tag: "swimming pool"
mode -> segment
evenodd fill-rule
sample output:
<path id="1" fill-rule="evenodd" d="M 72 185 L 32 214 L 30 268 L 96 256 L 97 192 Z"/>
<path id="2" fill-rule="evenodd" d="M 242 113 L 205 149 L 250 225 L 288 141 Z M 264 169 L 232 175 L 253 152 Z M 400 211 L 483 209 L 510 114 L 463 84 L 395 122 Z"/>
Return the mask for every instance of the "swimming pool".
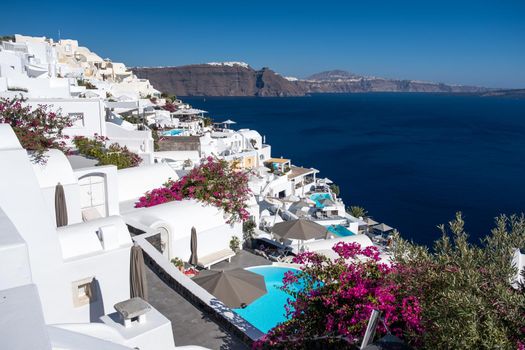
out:
<path id="1" fill-rule="evenodd" d="M 315 202 L 316 207 L 319 208 L 324 208 L 324 205 L 320 202 L 325 199 L 329 199 L 332 200 L 332 198 L 330 194 L 328 193 L 315 193 L 310 196 L 310 199 Z"/>
<path id="2" fill-rule="evenodd" d="M 278 324 L 287 320 L 284 305 L 291 296 L 280 289 L 285 272 L 296 270 L 285 267 L 267 266 L 253 267 L 246 269 L 250 271 L 264 276 L 267 289 L 267 294 L 261 297 L 253 302 L 245 308 L 233 309 L 233 311 L 245 319 L 261 331 L 266 333 Z"/>
<path id="3" fill-rule="evenodd" d="M 334 234 L 342 237 L 354 235 L 354 233 L 349 230 L 344 226 L 340 225 L 336 225 L 334 226 L 330 226 L 326 229 Z"/>
<path id="4" fill-rule="evenodd" d="M 185 131 L 181 129 L 170 129 L 172 130 L 163 131 L 162 134 L 164 136 L 176 136 Z"/>

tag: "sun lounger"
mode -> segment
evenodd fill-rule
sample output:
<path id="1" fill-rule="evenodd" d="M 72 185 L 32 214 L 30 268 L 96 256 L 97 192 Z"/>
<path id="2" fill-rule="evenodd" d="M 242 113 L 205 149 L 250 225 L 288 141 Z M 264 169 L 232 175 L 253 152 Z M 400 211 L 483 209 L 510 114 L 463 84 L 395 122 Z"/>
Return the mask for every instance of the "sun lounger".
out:
<path id="1" fill-rule="evenodd" d="M 232 250 L 228 248 L 221 250 L 205 256 L 203 257 L 199 257 L 198 262 L 198 266 L 199 266 L 209 270 L 210 266 L 225 260 L 228 260 L 228 262 L 231 262 L 231 257 L 235 256 L 235 252 Z"/>
<path id="2" fill-rule="evenodd" d="M 280 258 L 279 262 L 284 263 L 289 263 L 289 264 L 293 263 L 294 256 L 290 256 L 292 255 L 288 256 L 285 256 L 281 258 Z"/>
<path id="3" fill-rule="evenodd" d="M 273 254 L 268 256 L 269 260 L 276 262 L 285 263 L 292 263 L 293 261 L 294 256 L 290 255 L 289 256 L 285 255 L 284 255 Z"/>
<path id="4" fill-rule="evenodd" d="M 264 258 L 269 260 L 269 258 L 267 254 L 263 251 L 258 249 L 254 249 L 254 253 L 257 255 L 264 257 Z"/>

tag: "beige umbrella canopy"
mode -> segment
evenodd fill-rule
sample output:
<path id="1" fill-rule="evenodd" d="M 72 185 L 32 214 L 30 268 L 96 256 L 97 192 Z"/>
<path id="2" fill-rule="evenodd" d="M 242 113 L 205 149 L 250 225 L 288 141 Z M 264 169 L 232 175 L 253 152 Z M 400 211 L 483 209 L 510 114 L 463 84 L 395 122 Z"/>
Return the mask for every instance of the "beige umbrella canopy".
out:
<path id="1" fill-rule="evenodd" d="M 55 188 L 55 206 L 56 226 L 58 227 L 67 226 L 68 222 L 68 218 L 66 201 L 65 196 L 64 189 L 60 181 Z"/>
<path id="2" fill-rule="evenodd" d="M 195 282 L 224 303 L 227 307 L 236 308 L 244 307 L 267 293 L 265 282 L 263 276 L 243 269 L 235 269 L 226 271 L 205 270 L 200 272 L 193 280 Z"/>
<path id="3" fill-rule="evenodd" d="M 368 218 L 364 218 L 363 221 L 369 226 L 373 226 L 378 224 L 378 222 L 377 222 L 371 218 L 367 217 Z"/>
<path id="4" fill-rule="evenodd" d="M 384 233 L 389 231 L 393 230 L 393 228 L 383 223 L 381 223 L 381 224 L 373 226 L 374 229 L 380 231 Z"/>
<path id="5" fill-rule="evenodd" d="M 130 298 L 139 297 L 145 300 L 148 298 L 147 293 L 147 282 L 145 272 L 144 260 L 143 255 L 142 249 L 138 245 L 134 245 L 131 249 L 130 263 Z"/>
<path id="6" fill-rule="evenodd" d="M 323 199 L 319 202 L 325 207 L 332 207 L 336 205 L 331 199 L 325 198 L 327 199 Z"/>
<path id="7" fill-rule="evenodd" d="M 284 239 L 289 239 L 306 240 L 318 238 L 324 238 L 327 230 L 327 228 L 321 225 L 309 220 L 301 219 L 291 220 L 276 224 L 272 228 L 272 233 L 273 233 Z"/>

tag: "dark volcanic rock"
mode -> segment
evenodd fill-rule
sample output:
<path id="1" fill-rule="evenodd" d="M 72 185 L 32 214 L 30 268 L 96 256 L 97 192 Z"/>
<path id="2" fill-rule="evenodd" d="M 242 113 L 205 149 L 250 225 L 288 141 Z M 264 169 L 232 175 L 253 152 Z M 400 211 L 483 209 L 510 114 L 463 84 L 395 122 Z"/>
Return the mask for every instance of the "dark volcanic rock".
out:
<path id="1" fill-rule="evenodd" d="M 147 79 L 160 91 L 181 96 L 300 96 L 310 93 L 343 93 L 366 92 L 427 92 L 450 93 L 485 93 L 488 89 L 477 87 L 457 85 L 449 85 L 438 83 L 409 80 L 400 80 L 361 76 L 340 70 L 322 72 L 311 76 L 305 80 L 289 81 L 268 68 L 255 70 L 248 66 L 233 64 L 201 64 L 176 67 L 142 68 L 133 68 L 133 72 L 139 77 Z"/>
<path id="2" fill-rule="evenodd" d="M 133 72 L 140 78 L 149 79 L 155 88 L 161 91 L 182 96 L 303 96 L 305 92 L 302 87 L 289 81 L 266 67 L 257 71 L 251 68 L 238 65 L 215 65 L 202 64 L 177 67 L 147 68 L 133 68 Z"/>

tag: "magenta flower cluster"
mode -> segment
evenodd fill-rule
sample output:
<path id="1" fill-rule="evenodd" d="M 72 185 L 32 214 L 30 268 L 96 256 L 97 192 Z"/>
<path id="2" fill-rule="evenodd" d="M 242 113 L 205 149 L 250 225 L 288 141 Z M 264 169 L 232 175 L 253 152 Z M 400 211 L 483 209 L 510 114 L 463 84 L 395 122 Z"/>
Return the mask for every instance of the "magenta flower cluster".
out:
<path id="1" fill-rule="evenodd" d="M 179 201 L 185 199 L 195 199 L 220 208 L 226 213 L 230 215 L 227 221 L 229 223 L 248 220 L 250 215 L 247 209 L 247 204 L 251 194 L 248 185 L 249 173 L 238 169 L 233 165 L 224 160 L 209 157 L 202 161 L 201 165 L 191 170 L 188 174 L 177 181 L 168 181 L 163 187 L 152 190 L 148 192 L 135 203 L 135 207 L 149 207 L 173 201 Z"/>
<path id="2" fill-rule="evenodd" d="M 286 273 L 283 282 L 283 289 L 292 296 L 285 307 L 289 320 L 272 329 L 264 338 L 254 344 L 254 348 L 277 348 L 298 349 L 307 348 L 312 344 L 323 344 L 327 347 L 342 347 L 355 345 L 363 337 L 372 309 L 380 310 L 384 323 L 380 323 L 377 330 L 378 334 L 384 334 L 388 331 L 402 338 L 423 332 L 420 303 L 416 295 L 407 295 L 402 287 L 392 276 L 397 273 L 396 268 L 380 262 L 380 254 L 376 246 L 362 248 L 359 244 L 341 242 L 332 247 L 339 257 L 333 260 L 314 252 L 305 252 L 298 255 L 293 261 L 303 265 L 299 273 Z"/>
<path id="3" fill-rule="evenodd" d="M 36 163 L 45 164 L 47 160 L 45 153 L 50 148 L 58 149 L 66 153 L 70 152 L 65 142 L 69 137 L 63 134 L 64 129 L 72 126 L 75 120 L 58 112 L 52 111 L 48 105 L 39 105 L 34 108 L 23 105 L 24 100 L 16 98 L 12 99 L 0 99 L 0 123 L 10 124 L 18 138 L 23 148 L 29 151 L 32 160 Z"/>

